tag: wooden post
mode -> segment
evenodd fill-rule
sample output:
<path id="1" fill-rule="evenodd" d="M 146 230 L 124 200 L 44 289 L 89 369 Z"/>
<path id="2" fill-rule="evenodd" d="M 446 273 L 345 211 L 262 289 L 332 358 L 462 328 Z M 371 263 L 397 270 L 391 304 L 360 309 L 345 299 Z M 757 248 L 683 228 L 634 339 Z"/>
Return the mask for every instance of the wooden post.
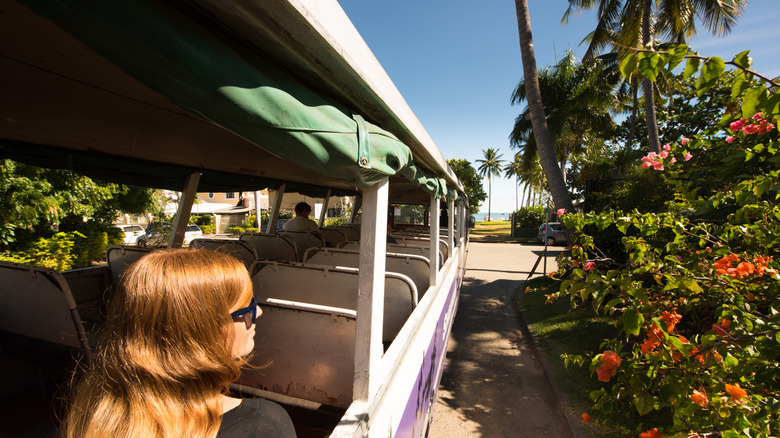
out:
<path id="1" fill-rule="evenodd" d="M 319 228 L 323 228 L 325 221 L 325 220 L 327 213 L 327 209 L 329 204 L 329 200 L 331 195 L 331 189 L 328 189 L 321 210 L 318 224 Z"/>
<path id="2" fill-rule="evenodd" d="M 383 380 L 381 361 L 383 351 L 382 338 L 385 284 L 384 279 L 386 256 L 387 212 L 389 191 L 388 178 L 385 178 L 374 186 L 363 191 L 363 212 L 361 226 L 356 333 L 355 364 L 355 378 L 353 388 L 353 400 L 366 400 L 375 394 Z"/>
<path id="3" fill-rule="evenodd" d="M 451 198 L 448 202 L 448 246 L 449 244 L 448 258 L 452 257 L 454 253 L 454 242 L 455 238 L 454 233 L 455 200 Z"/>
<path id="4" fill-rule="evenodd" d="M 282 183 L 276 192 L 276 194 L 271 212 L 269 216 L 269 222 L 266 231 L 267 234 L 275 234 L 275 225 L 278 218 L 279 213 L 281 206 L 282 199 L 284 195 L 286 187 L 286 183 Z"/>

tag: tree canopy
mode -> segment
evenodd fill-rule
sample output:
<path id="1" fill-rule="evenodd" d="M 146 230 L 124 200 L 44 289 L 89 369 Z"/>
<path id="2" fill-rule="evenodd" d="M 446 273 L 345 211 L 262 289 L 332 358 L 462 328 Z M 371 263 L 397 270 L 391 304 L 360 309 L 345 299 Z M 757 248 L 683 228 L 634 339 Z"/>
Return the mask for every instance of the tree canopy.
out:
<path id="1" fill-rule="evenodd" d="M 482 180 L 476 171 L 468 160 L 455 158 L 446 161 L 463 185 L 468 199 L 470 213 L 474 214 L 478 213 L 482 202 L 487 199 L 487 195 L 484 191 Z"/>

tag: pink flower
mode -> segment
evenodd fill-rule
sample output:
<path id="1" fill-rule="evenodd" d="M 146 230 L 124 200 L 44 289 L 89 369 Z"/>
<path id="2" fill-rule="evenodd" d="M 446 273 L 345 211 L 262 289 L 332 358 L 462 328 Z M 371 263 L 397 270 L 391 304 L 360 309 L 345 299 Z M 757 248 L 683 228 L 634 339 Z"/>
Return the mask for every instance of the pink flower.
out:
<path id="1" fill-rule="evenodd" d="M 644 161 L 641 166 L 644 169 L 650 168 L 652 165 L 653 164 L 649 161 Z"/>
<path id="2" fill-rule="evenodd" d="M 669 151 L 670 149 L 670 144 L 668 143 L 664 145 L 663 148 L 664 151 Z"/>
<path id="3" fill-rule="evenodd" d="M 686 137 L 683 137 L 681 141 L 682 146 L 687 145 L 688 142 L 690 142 L 690 139 Z"/>
<path id="4" fill-rule="evenodd" d="M 583 268 L 586 271 L 588 271 L 596 267 L 596 263 L 592 261 L 587 261 L 589 262 L 586 262 Z"/>
<path id="5" fill-rule="evenodd" d="M 687 161 L 691 159 L 692 158 L 692 154 L 689 152 L 687 150 L 684 156 L 684 160 Z"/>
<path id="6" fill-rule="evenodd" d="M 663 171 L 664 169 L 664 167 L 663 162 L 659 161 L 655 161 L 654 163 L 653 161 L 653 168 L 656 170 Z"/>
<path id="7" fill-rule="evenodd" d="M 735 139 L 735 137 L 733 136 L 726 136 L 728 137 L 724 140 L 728 143 L 732 143 Z"/>
<path id="8" fill-rule="evenodd" d="M 763 117 L 762 112 L 759 112 L 752 116 L 752 118 L 756 120 L 760 120 Z"/>
<path id="9" fill-rule="evenodd" d="M 739 130 L 745 125 L 745 121 L 741 119 L 731 123 L 729 127 L 730 129 L 731 130 L 735 132 Z"/>
<path id="10" fill-rule="evenodd" d="M 754 134 L 758 133 L 759 129 L 759 125 L 751 124 L 750 125 L 744 126 L 742 129 L 743 132 L 747 134 Z"/>
<path id="11" fill-rule="evenodd" d="M 649 160 L 653 160 L 657 158 L 658 156 L 659 155 L 655 152 L 650 152 L 647 156 L 647 157 Z"/>
<path id="12" fill-rule="evenodd" d="M 659 156 L 661 159 L 665 159 L 668 156 L 669 152 L 667 149 L 664 149 L 664 150 L 660 152 Z"/>
<path id="13" fill-rule="evenodd" d="M 556 210 L 556 213 L 559 217 L 563 215 L 564 215 L 566 210 L 563 208 Z"/>
<path id="14" fill-rule="evenodd" d="M 672 157 L 670 161 L 670 165 L 671 164 L 677 163 L 675 162 L 677 161 L 675 157 Z"/>

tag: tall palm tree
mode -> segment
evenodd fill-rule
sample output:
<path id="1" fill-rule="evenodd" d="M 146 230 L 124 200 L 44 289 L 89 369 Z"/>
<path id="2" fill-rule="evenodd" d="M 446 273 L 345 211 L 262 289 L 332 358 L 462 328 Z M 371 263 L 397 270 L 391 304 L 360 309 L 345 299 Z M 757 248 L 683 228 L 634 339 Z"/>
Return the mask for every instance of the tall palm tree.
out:
<path id="1" fill-rule="evenodd" d="M 503 160 L 500 159 L 502 155 L 492 148 L 488 148 L 487 150 L 482 150 L 485 159 L 477 159 L 476 162 L 480 164 L 478 168 L 478 173 L 483 177 L 487 176 L 489 183 L 488 206 L 488 216 L 491 215 L 492 187 L 492 177 L 499 177 L 501 174 L 502 164 Z"/>
<path id="2" fill-rule="evenodd" d="M 610 113 L 619 110 L 620 106 L 616 89 L 622 78 L 617 68 L 608 69 L 606 60 L 595 59 L 587 63 L 580 63 L 570 50 L 556 65 L 540 70 L 537 75 L 541 93 L 545 98 L 543 107 L 558 162 L 565 180 L 565 167 L 570 154 L 583 147 L 585 138 L 589 136 L 610 137 L 615 126 Z M 530 108 L 527 107 L 516 119 L 510 138 L 510 146 L 521 149 L 524 164 L 530 163 L 536 157 L 537 147 L 534 135 L 534 128 L 530 120 Z M 525 80 L 521 80 L 511 98 L 512 104 L 521 104 L 527 97 Z M 611 59 L 609 65 L 615 64 Z"/>
<path id="3" fill-rule="evenodd" d="M 574 206 L 564 180 L 562 172 L 557 161 L 553 144 L 546 122 L 537 73 L 537 69 L 532 38 L 530 17 L 527 0 L 515 0 L 517 15 L 519 38 L 528 106 L 530 111 L 529 115 L 532 123 L 534 136 L 537 146 L 537 152 L 543 170 L 547 178 L 550 189 L 556 208 L 563 208 L 570 211 L 574 211 Z"/>
<path id="4" fill-rule="evenodd" d="M 747 0 L 668 0 L 660 2 L 649 0 L 636 1 L 622 0 L 569 0 L 569 6 L 562 20 L 566 23 L 573 11 L 597 8 L 597 27 L 584 39 L 590 43 L 585 57 L 592 56 L 601 51 L 607 44 L 614 42 L 623 47 L 631 47 L 654 48 L 654 36 L 658 36 L 669 42 L 680 43 L 685 41 L 696 34 L 696 18 L 713 34 L 720 36 L 728 34 L 747 4 Z M 649 147 L 651 151 L 661 151 L 655 114 L 654 88 L 651 79 L 643 78 L 643 88 Z M 656 5 L 655 15 L 652 6 Z"/>
<path id="5" fill-rule="evenodd" d="M 515 183 L 516 195 L 516 206 L 515 211 L 519 210 L 519 192 L 520 178 L 523 174 L 525 170 L 523 165 L 522 158 L 519 152 L 515 153 L 513 161 L 509 162 L 504 168 L 505 176 L 506 178 L 510 178 L 515 177 L 516 185 Z"/>

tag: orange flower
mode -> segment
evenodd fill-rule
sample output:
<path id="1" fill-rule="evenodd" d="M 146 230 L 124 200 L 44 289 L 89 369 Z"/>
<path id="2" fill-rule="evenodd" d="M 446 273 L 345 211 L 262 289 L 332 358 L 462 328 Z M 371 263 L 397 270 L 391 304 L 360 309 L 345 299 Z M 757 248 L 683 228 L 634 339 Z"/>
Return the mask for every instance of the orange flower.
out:
<path id="1" fill-rule="evenodd" d="M 737 274 L 736 278 L 744 278 L 751 274 L 755 273 L 755 265 L 749 262 L 740 262 L 736 268 Z"/>
<path id="2" fill-rule="evenodd" d="M 746 397 L 747 395 L 746 391 L 740 388 L 738 384 L 733 385 L 729 384 L 725 384 L 725 388 L 726 392 L 730 394 L 737 403 L 741 403 L 743 402 L 742 398 Z"/>
<path id="3" fill-rule="evenodd" d="M 707 393 L 702 390 L 703 391 L 694 390 L 692 394 L 688 397 L 692 400 L 691 401 L 703 407 L 709 406 L 708 405 L 708 399 L 706 394 Z"/>
<path id="4" fill-rule="evenodd" d="M 661 343 L 656 340 L 655 340 L 648 338 L 643 341 L 643 342 L 640 347 L 641 352 L 644 354 L 648 354 L 654 350 Z"/>
<path id="5" fill-rule="evenodd" d="M 720 324 L 714 323 L 711 328 L 719 335 L 725 337 L 729 335 L 731 320 L 723 318 Z"/>
<path id="6" fill-rule="evenodd" d="M 671 312 L 667 311 L 663 311 L 660 318 L 667 324 L 667 331 L 670 332 L 674 330 L 677 323 L 681 320 L 682 316 L 677 313 L 674 307 Z"/>
<path id="7" fill-rule="evenodd" d="M 640 434 L 640 438 L 663 438 L 664 435 L 657 431 L 657 427 L 649 430 Z"/>
<path id="8" fill-rule="evenodd" d="M 591 419 L 591 416 L 589 414 L 585 413 L 584 413 L 581 415 L 583 420 L 585 423 L 589 423 Z"/>
<path id="9" fill-rule="evenodd" d="M 608 382 L 612 376 L 616 375 L 617 367 L 622 363 L 620 358 L 613 350 L 605 350 L 599 359 L 601 363 L 596 370 L 599 381 Z"/>

